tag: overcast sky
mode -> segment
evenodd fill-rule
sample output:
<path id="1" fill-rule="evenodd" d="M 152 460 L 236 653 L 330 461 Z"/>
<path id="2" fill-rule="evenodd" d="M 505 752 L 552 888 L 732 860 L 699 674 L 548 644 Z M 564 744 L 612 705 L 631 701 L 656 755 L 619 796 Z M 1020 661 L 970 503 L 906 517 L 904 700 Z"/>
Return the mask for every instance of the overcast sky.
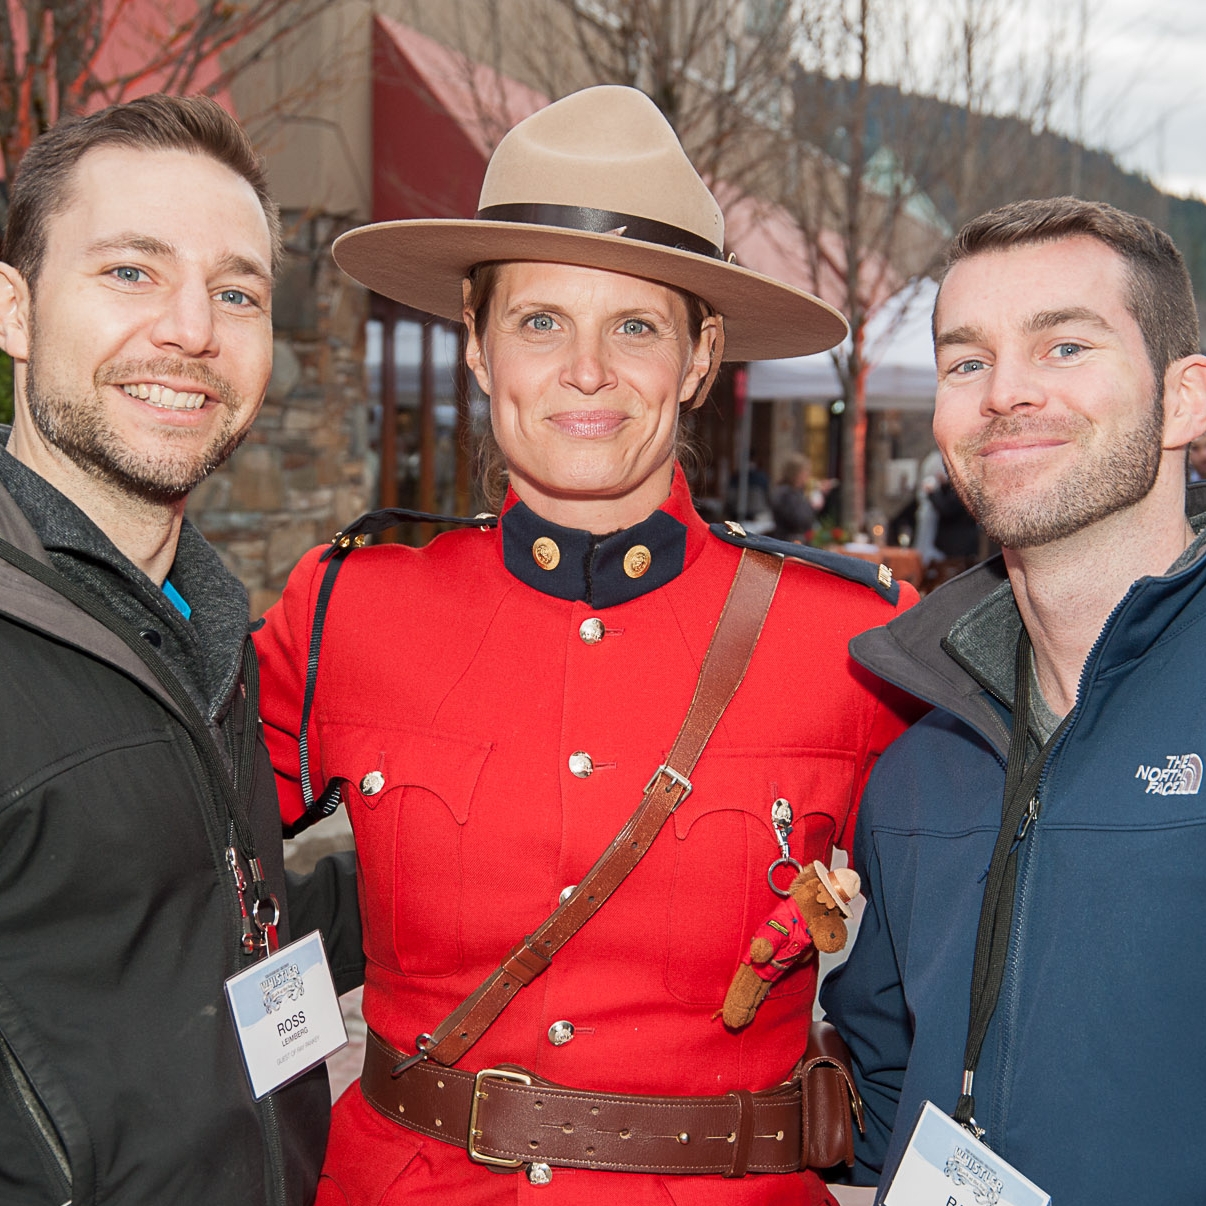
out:
<path id="1" fill-rule="evenodd" d="M 1206 198 L 1206 3 L 1200 0 L 1087 0 L 1085 10 L 1087 19 L 1086 58 L 1090 70 L 1084 109 L 1085 141 L 1113 152 L 1125 167 L 1141 170 L 1167 191 Z"/>

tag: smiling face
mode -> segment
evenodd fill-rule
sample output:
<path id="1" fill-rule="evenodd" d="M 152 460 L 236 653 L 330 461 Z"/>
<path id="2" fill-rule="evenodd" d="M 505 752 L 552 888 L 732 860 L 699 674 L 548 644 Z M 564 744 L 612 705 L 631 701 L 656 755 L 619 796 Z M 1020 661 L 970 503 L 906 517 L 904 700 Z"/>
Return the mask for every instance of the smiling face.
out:
<path id="1" fill-rule="evenodd" d="M 1007 548 L 1028 548 L 1063 539 L 1147 498 L 1166 458 L 1162 383 L 1155 378 L 1139 327 L 1127 308 L 1128 278 L 1124 260 L 1099 240 L 1081 236 L 978 254 L 956 263 L 942 285 L 935 313 L 938 382 L 933 432 L 961 499 L 993 540 Z"/>
<path id="2" fill-rule="evenodd" d="M 16 410 L 10 451 L 77 501 L 82 477 L 140 500 L 158 504 L 178 502 L 237 447 L 259 409 L 271 369 L 271 242 L 267 220 L 250 184 L 208 155 L 103 145 L 84 154 L 76 168 L 66 206 L 48 219 L 46 255 L 32 293 L 16 270 L 1 264 L 0 341 L 18 363 Z"/>
<path id="3" fill-rule="evenodd" d="M 492 427 L 517 495 L 550 521 L 603 533 L 638 523 L 659 507 L 669 494 L 679 407 L 693 396 L 708 367 L 716 320 L 705 319 L 699 341 L 691 339 L 685 301 L 673 289 L 645 280 L 597 269 L 545 263 L 515 262 L 500 266 L 484 329 L 476 331 L 469 313 L 468 363 L 491 402 Z"/>

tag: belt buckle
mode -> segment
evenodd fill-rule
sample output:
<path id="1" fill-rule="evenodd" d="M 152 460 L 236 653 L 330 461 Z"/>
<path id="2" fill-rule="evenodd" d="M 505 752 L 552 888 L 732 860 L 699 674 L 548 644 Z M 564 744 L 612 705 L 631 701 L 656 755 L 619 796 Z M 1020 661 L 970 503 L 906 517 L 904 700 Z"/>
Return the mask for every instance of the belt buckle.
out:
<path id="1" fill-rule="evenodd" d="M 475 1141 L 482 1136 L 477 1128 L 477 1124 L 480 1102 L 488 1098 L 488 1094 L 482 1091 L 483 1082 L 487 1079 L 504 1080 L 528 1086 L 533 1082 L 531 1076 L 521 1072 L 492 1067 L 480 1070 L 475 1076 L 468 1128 L 467 1145 L 467 1154 L 473 1161 L 497 1167 L 517 1169 L 523 1166 L 526 1162 L 522 1160 L 493 1157 L 477 1151 Z"/>

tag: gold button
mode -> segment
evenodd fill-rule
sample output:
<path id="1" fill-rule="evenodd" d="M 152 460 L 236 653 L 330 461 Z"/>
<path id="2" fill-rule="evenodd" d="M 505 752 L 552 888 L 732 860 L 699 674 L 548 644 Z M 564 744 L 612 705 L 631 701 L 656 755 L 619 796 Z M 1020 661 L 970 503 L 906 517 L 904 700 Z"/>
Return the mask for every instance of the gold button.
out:
<path id="1" fill-rule="evenodd" d="M 379 771 L 372 771 L 365 774 L 360 783 L 360 789 L 363 794 L 369 796 L 375 795 L 381 791 L 385 782 L 383 774 Z"/>
<path id="2" fill-rule="evenodd" d="M 593 761 L 590 755 L 584 751 L 576 751 L 569 756 L 568 763 L 569 770 L 576 778 L 588 778 L 593 772 Z"/>
<path id="3" fill-rule="evenodd" d="M 745 529 L 739 522 L 730 520 L 725 520 L 724 525 L 730 534 L 738 537 L 745 538 L 747 534 Z"/>
<path id="4" fill-rule="evenodd" d="M 601 642 L 605 634 L 605 627 L 602 621 L 595 616 L 582 621 L 579 630 L 580 639 L 585 643 L 592 645 Z"/>
<path id="5" fill-rule="evenodd" d="M 629 578 L 636 579 L 644 575 L 651 566 L 651 552 L 645 545 L 635 545 L 625 555 L 623 563 L 624 571 Z"/>
<path id="6" fill-rule="evenodd" d="M 532 554 L 538 566 L 546 571 L 550 571 L 556 568 L 560 560 L 560 550 L 555 541 L 547 537 L 539 537 L 532 546 Z"/>

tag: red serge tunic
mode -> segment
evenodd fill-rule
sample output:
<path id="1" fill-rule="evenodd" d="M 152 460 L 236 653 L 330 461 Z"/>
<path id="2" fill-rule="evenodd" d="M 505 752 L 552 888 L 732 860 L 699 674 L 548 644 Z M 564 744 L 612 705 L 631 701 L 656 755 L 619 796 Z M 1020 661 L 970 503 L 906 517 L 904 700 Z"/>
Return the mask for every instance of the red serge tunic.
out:
<path id="1" fill-rule="evenodd" d="M 636 528 L 600 540 L 543 522 L 511 495 L 498 530 L 444 533 L 423 548 L 375 545 L 346 557 L 327 614 L 309 732 L 315 784 L 340 776 L 356 839 L 367 968 L 363 1007 L 368 1024 L 399 1050 L 410 1051 L 558 904 L 622 827 L 679 730 L 740 554 L 707 530 L 679 473 L 662 509 Z M 710 1095 L 784 1082 L 805 1045 L 815 988 L 816 960 L 806 960 L 774 987 L 751 1026 L 733 1033 L 714 1017 L 753 932 L 776 904 L 765 874 L 778 855 L 771 804 L 783 796 L 795 810 L 792 856 L 804 865 L 852 839 L 857 799 L 875 758 L 905 725 L 908 703 L 847 656 L 848 639 L 899 610 L 870 588 L 789 559 L 747 675 L 692 775 L 694 788 L 627 880 L 536 980 L 518 995 L 458 1066 L 468 1071 L 509 1062 L 567 1086 L 641 1094 Z M 353 1085 L 337 1103 L 319 1203 L 572 1203 L 576 1206 L 658 1203 L 791 1204 L 832 1201 L 813 1174 L 673 1177 L 556 1168 L 546 1187 L 472 1163 L 464 1152 L 380 1117 Z M 264 720 L 287 821 L 302 813 L 297 738 L 312 616 L 322 571 L 319 548 L 304 557 L 258 635 Z M 557 539 L 564 573 L 541 569 L 531 552 L 534 535 Z M 640 579 L 623 574 L 623 553 L 636 542 L 649 548 L 651 565 Z M 571 1040 L 555 1046 L 548 1032 L 559 1021 L 573 1024 Z M 360 785 L 370 771 L 384 778 L 379 791 L 365 795 Z M 906 586 L 899 607 L 917 598 Z"/>

